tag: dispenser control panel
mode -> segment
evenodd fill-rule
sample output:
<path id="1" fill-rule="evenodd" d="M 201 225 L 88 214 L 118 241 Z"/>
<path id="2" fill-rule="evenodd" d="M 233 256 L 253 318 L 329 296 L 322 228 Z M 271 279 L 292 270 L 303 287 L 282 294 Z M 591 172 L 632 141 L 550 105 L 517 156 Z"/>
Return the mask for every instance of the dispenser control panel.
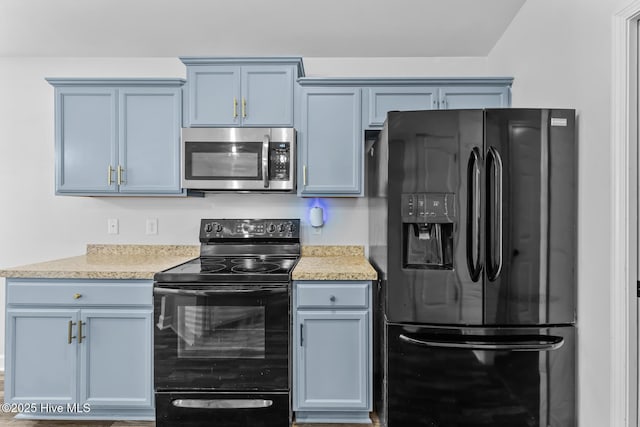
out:
<path id="1" fill-rule="evenodd" d="M 455 216 L 455 193 L 404 193 L 401 200 L 402 212 L 402 220 L 406 223 L 449 223 L 454 222 Z"/>

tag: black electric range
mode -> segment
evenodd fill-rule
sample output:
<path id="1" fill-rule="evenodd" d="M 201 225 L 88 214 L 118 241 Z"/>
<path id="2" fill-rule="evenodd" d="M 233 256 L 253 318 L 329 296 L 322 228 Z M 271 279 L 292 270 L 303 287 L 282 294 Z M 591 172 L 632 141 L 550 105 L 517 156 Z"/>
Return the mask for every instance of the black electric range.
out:
<path id="1" fill-rule="evenodd" d="M 156 274 L 154 279 L 154 383 L 156 406 L 156 426 L 163 427 L 204 425 L 214 418 L 218 427 L 236 427 L 252 425 L 266 427 L 278 427 L 291 425 L 290 368 L 290 310 L 291 272 L 300 256 L 299 219 L 202 219 L 200 226 L 200 257 Z"/>

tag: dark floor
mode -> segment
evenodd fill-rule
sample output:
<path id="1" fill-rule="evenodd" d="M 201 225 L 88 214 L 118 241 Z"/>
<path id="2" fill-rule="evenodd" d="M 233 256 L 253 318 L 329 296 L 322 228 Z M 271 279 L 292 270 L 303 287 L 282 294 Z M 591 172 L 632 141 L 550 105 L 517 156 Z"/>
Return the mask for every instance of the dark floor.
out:
<path id="1" fill-rule="evenodd" d="M 37 421 L 29 420 L 18 420 L 14 419 L 15 413 L 7 413 L 0 411 L 0 427 L 155 427 L 155 422 L 129 421 L 63 421 L 41 420 Z M 294 423 L 292 427 L 362 427 L 362 424 L 298 424 Z M 0 391 L 1 401 L 4 402 L 4 375 L 0 372 Z M 373 427 L 379 427 L 375 415 L 373 416 L 374 422 Z"/>

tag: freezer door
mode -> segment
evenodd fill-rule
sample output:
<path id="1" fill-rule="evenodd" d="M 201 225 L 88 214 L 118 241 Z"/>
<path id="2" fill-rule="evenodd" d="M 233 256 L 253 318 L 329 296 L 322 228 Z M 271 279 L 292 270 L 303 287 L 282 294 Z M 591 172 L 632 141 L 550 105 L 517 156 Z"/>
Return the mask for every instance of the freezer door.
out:
<path id="1" fill-rule="evenodd" d="M 575 111 L 554 109 L 488 109 L 486 113 L 484 154 L 486 177 L 485 212 L 486 234 L 484 281 L 484 325 L 518 325 L 569 324 L 575 322 L 576 303 L 576 201 L 577 197 L 576 174 L 576 143 L 574 135 Z"/>
<path id="2" fill-rule="evenodd" d="M 440 324 L 481 324 L 483 303 L 482 284 L 483 234 L 481 189 L 483 185 L 483 110 L 389 112 L 383 135 L 388 146 L 388 215 L 387 222 L 388 262 L 386 313 L 387 319 L 392 322 L 435 323 Z"/>
<path id="3" fill-rule="evenodd" d="M 576 395 L 575 328 L 570 326 L 555 328 L 493 329 L 473 328 L 462 329 L 388 325 L 389 348 L 386 364 L 388 390 L 387 395 L 387 427 L 576 427 Z"/>

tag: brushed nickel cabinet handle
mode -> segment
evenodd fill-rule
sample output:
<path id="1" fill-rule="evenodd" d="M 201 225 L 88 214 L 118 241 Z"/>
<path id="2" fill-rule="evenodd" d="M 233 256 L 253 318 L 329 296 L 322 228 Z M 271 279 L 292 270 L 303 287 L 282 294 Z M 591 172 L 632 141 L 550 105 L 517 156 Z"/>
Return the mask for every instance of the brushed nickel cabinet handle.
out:
<path id="1" fill-rule="evenodd" d="M 307 166 L 305 165 L 303 165 L 303 186 L 307 187 Z"/>
<path id="2" fill-rule="evenodd" d="M 82 343 L 82 340 L 86 338 L 87 337 L 83 335 L 83 323 L 80 319 L 80 321 L 78 321 L 78 343 Z"/>
<path id="3" fill-rule="evenodd" d="M 78 293 L 75 293 L 73 296 L 74 299 L 78 299 L 82 297 L 82 294 Z"/>
<path id="4" fill-rule="evenodd" d="M 111 165 L 108 165 L 108 170 L 107 174 L 108 178 L 108 186 L 111 186 L 113 182 L 112 176 L 113 170 L 113 169 Z"/>
<path id="5" fill-rule="evenodd" d="M 303 347 L 304 345 L 304 324 L 300 324 L 300 346 Z"/>
<path id="6" fill-rule="evenodd" d="M 118 165 L 117 174 L 117 182 L 119 186 L 125 182 L 123 178 L 124 170 L 124 168 L 120 165 Z"/>
<path id="7" fill-rule="evenodd" d="M 246 100 L 243 96 L 242 101 L 242 117 L 245 118 L 247 117 L 246 110 Z"/>
<path id="8" fill-rule="evenodd" d="M 76 323 L 71 320 L 69 320 L 68 325 L 68 344 L 71 344 L 73 339 L 77 337 L 75 336 L 73 336 L 72 333 L 72 329 L 75 324 L 76 326 Z"/>
<path id="9" fill-rule="evenodd" d="M 233 99 L 233 117 L 235 120 L 238 116 L 237 111 L 237 103 L 238 105 L 237 99 L 235 96 Z"/>

